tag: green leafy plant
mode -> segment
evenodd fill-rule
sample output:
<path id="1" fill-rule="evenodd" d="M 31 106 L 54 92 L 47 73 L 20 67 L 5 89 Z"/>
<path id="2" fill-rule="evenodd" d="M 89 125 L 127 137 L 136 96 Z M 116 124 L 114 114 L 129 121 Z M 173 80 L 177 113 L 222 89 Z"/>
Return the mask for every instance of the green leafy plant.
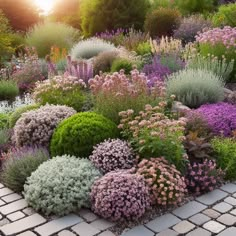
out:
<path id="1" fill-rule="evenodd" d="M 19 94 L 19 90 L 15 81 L 11 80 L 0 80 L 0 100 L 11 100 L 13 99 Z"/>
<path id="2" fill-rule="evenodd" d="M 236 178 L 236 143 L 234 138 L 214 138 L 211 143 L 216 157 L 217 166 L 218 166 L 223 170 L 224 170 L 226 174 L 225 177 L 228 180 L 235 180 Z"/>
<path id="3" fill-rule="evenodd" d="M 144 43 L 140 43 L 137 47 L 136 51 L 138 55 L 142 55 L 142 56 L 146 54 L 150 54 L 151 52 L 151 47 L 149 42 L 142 42 Z"/>
<path id="4" fill-rule="evenodd" d="M 112 72 L 116 72 L 122 70 L 124 70 L 125 74 L 130 74 L 130 73 L 133 68 L 133 66 L 132 62 L 126 59 L 120 58 L 116 59 L 115 59 L 112 64 L 111 71 Z"/>
<path id="5" fill-rule="evenodd" d="M 26 180 L 31 174 L 33 172 L 38 168 L 38 166 L 49 159 L 49 155 L 46 149 L 40 148 L 32 148 L 24 147 L 26 148 L 11 150 L 7 153 L 3 155 L 3 167 L 1 177 L 2 180 L 5 185 L 14 191 L 19 192 L 19 193 L 23 191 L 23 187 L 26 181 Z"/>
<path id="6" fill-rule="evenodd" d="M 11 137 L 12 133 L 11 130 L 10 130 L 6 128 L 0 128 L 0 156 L 1 158 L 1 154 L 5 153 L 6 152 L 10 149 L 12 143 L 11 142 Z"/>
<path id="7" fill-rule="evenodd" d="M 93 146 L 109 138 L 116 138 L 118 135 L 118 131 L 116 126 L 113 122 L 101 115 L 97 114 L 93 112 L 85 112 L 81 113 L 78 113 L 67 119 L 59 124 L 53 135 L 51 142 L 50 148 L 52 156 L 67 154 L 83 157 L 89 157 L 93 150 Z"/>
<path id="8" fill-rule="evenodd" d="M 0 129 L 4 129 L 8 127 L 9 125 L 9 115 L 4 113 L 0 113 Z"/>
<path id="9" fill-rule="evenodd" d="M 89 197 L 92 185 L 97 178 L 102 177 L 98 170 L 94 167 L 90 161 L 85 159 L 80 159 L 73 156 L 66 156 L 56 157 L 40 165 L 38 169 L 29 177 L 24 187 L 24 195 L 26 200 L 36 211 L 40 211 L 47 215 L 53 214 L 58 215 L 63 215 L 77 211 L 82 207 L 89 207 L 90 204 Z"/>
<path id="10" fill-rule="evenodd" d="M 206 103 L 215 103 L 223 100 L 224 96 L 223 97 L 223 92 L 224 84 L 222 80 L 211 71 L 196 69 L 198 70 L 190 69 L 185 69 L 169 76 L 167 82 L 167 94 L 172 96 L 172 94 L 176 95 L 176 100 L 180 101 L 185 105 L 191 108 L 197 108 Z"/>

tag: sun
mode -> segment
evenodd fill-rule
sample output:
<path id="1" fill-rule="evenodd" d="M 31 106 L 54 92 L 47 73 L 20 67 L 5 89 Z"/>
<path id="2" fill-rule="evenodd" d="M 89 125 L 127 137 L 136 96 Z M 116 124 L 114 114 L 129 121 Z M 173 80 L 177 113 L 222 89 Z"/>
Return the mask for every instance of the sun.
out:
<path id="1" fill-rule="evenodd" d="M 45 13 L 43 14 L 48 14 L 52 9 L 55 2 L 55 0 L 34 0 L 36 5 Z"/>

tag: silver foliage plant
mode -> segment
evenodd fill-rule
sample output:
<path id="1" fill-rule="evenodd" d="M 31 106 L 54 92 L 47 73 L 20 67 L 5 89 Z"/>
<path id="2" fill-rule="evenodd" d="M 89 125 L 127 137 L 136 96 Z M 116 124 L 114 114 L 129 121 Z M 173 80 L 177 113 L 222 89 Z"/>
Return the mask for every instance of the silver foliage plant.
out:
<path id="1" fill-rule="evenodd" d="M 89 207 L 90 203 L 89 198 L 91 187 L 95 180 L 101 176 L 100 172 L 92 164 L 88 159 L 83 159 L 72 156 L 65 155 L 60 157 L 56 157 L 40 165 L 38 169 L 29 177 L 24 187 L 24 196 L 29 205 L 33 207 L 36 211 L 40 211 L 47 215 L 53 214 L 58 215 L 64 215 L 78 210 L 82 207 Z"/>
<path id="2" fill-rule="evenodd" d="M 38 145 L 48 147 L 50 140 L 54 130 L 61 121 L 67 118 L 76 113 L 74 109 L 66 106 L 54 105 L 45 105 L 36 110 L 34 110 L 24 113 L 21 117 L 16 123 L 13 134 L 13 141 L 17 147 L 26 146 L 33 146 Z"/>

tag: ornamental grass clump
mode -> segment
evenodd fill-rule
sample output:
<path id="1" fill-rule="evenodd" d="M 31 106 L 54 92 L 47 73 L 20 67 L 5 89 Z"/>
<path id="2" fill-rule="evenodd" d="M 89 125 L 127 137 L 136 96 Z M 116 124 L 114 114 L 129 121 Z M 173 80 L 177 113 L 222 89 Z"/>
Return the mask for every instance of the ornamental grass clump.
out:
<path id="1" fill-rule="evenodd" d="M 176 95 L 176 100 L 181 102 L 185 105 L 191 108 L 197 108 L 204 104 L 209 103 L 215 103 L 224 100 L 224 83 L 221 78 L 216 75 L 212 72 L 207 70 L 195 69 L 185 69 L 169 76 L 167 82 L 167 94 L 169 95 L 173 94 Z"/>
<path id="2" fill-rule="evenodd" d="M 142 160 L 138 165 L 136 173 L 143 176 L 148 187 L 149 187 L 152 204 L 158 205 L 162 206 L 175 205 L 182 202 L 186 192 L 186 186 L 184 177 L 182 177 L 180 172 L 176 168 L 175 166 L 170 164 L 165 158 L 161 157 L 162 158 L 152 158 L 149 160 Z"/>
<path id="3" fill-rule="evenodd" d="M 124 74 L 124 71 L 117 72 L 110 75 L 105 75 L 95 76 L 95 78 L 90 80 L 89 82 L 92 92 L 94 100 L 95 110 L 113 121 L 118 125 L 120 119 L 118 113 L 124 110 L 133 109 L 136 114 L 143 109 L 146 104 L 157 104 L 164 96 L 164 92 L 163 87 L 155 86 L 150 90 L 148 78 L 144 74 L 140 73 L 136 70 L 131 71 L 131 78 L 130 78 Z"/>
<path id="4" fill-rule="evenodd" d="M 66 156 L 56 157 L 42 164 L 28 179 L 24 187 L 24 196 L 29 205 L 33 207 L 36 211 L 40 211 L 47 215 L 55 214 L 56 215 L 65 215 L 71 212 L 76 212 L 82 207 L 89 207 L 90 203 L 89 196 L 93 182 L 101 176 L 100 172 L 95 168 L 89 160 L 77 158 L 73 156 Z"/>
<path id="5" fill-rule="evenodd" d="M 77 111 L 81 111 L 84 104 L 86 100 L 86 94 L 85 90 L 86 86 L 85 82 L 83 80 L 73 76 L 56 76 L 52 79 L 49 79 L 41 82 L 37 82 L 34 91 L 33 96 L 36 102 L 37 102 L 43 105 L 48 104 L 61 105 L 65 105 L 71 107 L 72 107 Z"/>
<path id="6" fill-rule="evenodd" d="M 202 193 L 208 192 L 213 190 L 223 182 L 224 173 L 221 169 L 217 169 L 216 162 L 213 160 L 206 160 L 202 163 L 198 163 L 188 164 L 187 172 L 185 177 L 188 190 L 198 195 Z"/>
<path id="7" fill-rule="evenodd" d="M 139 154 L 141 159 L 145 158 L 148 159 L 154 156 L 162 156 L 166 158 L 170 163 L 175 165 L 177 169 L 183 171 L 185 167 L 185 161 L 186 163 L 184 152 L 183 143 L 182 143 L 185 138 L 184 133 L 186 122 L 186 118 L 181 118 L 178 120 L 171 119 L 164 115 L 164 111 L 166 104 L 165 102 L 160 102 L 158 106 L 153 107 L 150 105 L 145 105 L 145 111 L 141 111 L 136 117 L 133 110 L 129 110 L 120 112 L 121 119 L 121 123 L 118 127 L 122 130 L 122 135 L 128 139 L 134 146 L 136 150 Z"/>
<path id="8" fill-rule="evenodd" d="M 118 139 L 108 139 L 94 147 L 93 153 L 92 154 L 89 158 L 95 166 L 99 169 L 104 173 L 106 173 L 114 170 L 125 169 L 129 169 L 133 167 L 136 163 L 136 160 L 134 152 L 132 148 L 128 142 Z"/>
<path id="9" fill-rule="evenodd" d="M 222 103 L 211 104 L 207 104 L 202 106 L 198 109 L 195 111 L 201 114 L 204 119 L 205 119 L 215 135 L 228 137 L 233 136 L 233 133 L 236 129 L 236 106 L 228 103 Z"/>
<path id="10" fill-rule="evenodd" d="M 19 192 L 19 193 L 23 191 L 23 187 L 25 183 L 27 178 L 30 177 L 31 173 L 35 171 L 38 167 L 41 164 L 49 159 L 49 154 L 47 150 L 43 148 L 29 147 L 26 147 L 18 149 L 13 149 L 3 155 L 3 161 L 4 159 L 2 170 L 1 179 L 5 185 L 14 191 Z"/>
<path id="11" fill-rule="evenodd" d="M 117 138 L 119 135 L 119 133 L 115 123 L 101 115 L 94 112 L 82 112 L 74 115 L 60 123 L 53 135 L 51 142 L 50 148 L 52 156 L 67 154 L 73 155 L 81 157 L 89 157 L 93 150 L 93 146 L 97 145 L 107 139 L 112 138 Z"/>
<path id="12" fill-rule="evenodd" d="M 144 179 L 142 176 L 134 174 L 129 171 L 125 170 L 120 170 L 118 171 L 112 171 L 96 181 L 92 187 L 91 195 L 92 210 L 97 214 L 103 217 L 112 221 L 127 220 L 135 220 L 139 218 L 144 214 L 146 209 L 150 207 L 150 199 L 149 190 L 145 183 Z"/>
<path id="13" fill-rule="evenodd" d="M 34 110 L 24 113 L 21 117 L 16 123 L 14 130 L 13 139 L 17 147 L 26 146 L 30 146 L 39 145 L 43 146 L 48 147 L 50 140 L 54 130 L 57 126 L 62 120 L 67 118 L 76 113 L 74 109 L 66 106 L 52 105 L 45 105 L 36 110 Z"/>

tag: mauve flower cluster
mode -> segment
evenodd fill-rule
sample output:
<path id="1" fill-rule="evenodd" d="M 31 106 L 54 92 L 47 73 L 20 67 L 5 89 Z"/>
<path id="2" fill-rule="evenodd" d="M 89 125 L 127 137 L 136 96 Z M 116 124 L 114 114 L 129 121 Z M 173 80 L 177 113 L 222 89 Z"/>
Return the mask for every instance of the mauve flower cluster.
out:
<path id="1" fill-rule="evenodd" d="M 219 185 L 223 181 L 224 173 L 221 169 L 217 169 L 216 162 L 213 160 L 206 160 L 202 163 L 197 163 L 189 164 L 188 167 L 186 177 L 186 182 L 188 190 L 197 194 L 198 196 L 198 194 L 211 191 Z"/>
<path id="2" fill-rule="evenodd" d="M 99 169 L 104 173 L 106 173 L 114 170 L 125 169 L 129 169 L 133 167 L 136 163 L 136 159 L 132 148 L 128 142 L 118 139 L 109 139 L 95 146 L 92 154 L 89 158 L 95 166 Z"/>
<path id="3" fill-rule="evenodd" d="M 225 26 L 224 28 L 215 28 L 205 32 L 201 33 L 199 33 L 196 37 L 196 41 L 200 43 L 209 43 L 212 45 L 222 44 L 228 49 L 232 47 L 232 51 L 236 49 L 236 27 Z"/>
<path id="4" fill-rule="evenodd" d="M 137 174 L 144 176 L 146 182 L 150 189 L 150 193 L 152 202 L 152 204 L 156 204 L 165 206 L 170 205 L 175 205 L 182 202 L 184 196 L 187 191 L 184 177 L 182 177 L 180 173 L 173 164 L 171 166 L 169 162 L 162 157 L 158 158 L 152 158 L 149 160 L 143 159 L 138 165 Z"/>
<path id="5" fill-rule="evenodd" d="M 216 135 L 223 135 L 227 137 L 232 136 L 234 131 L 236 130 L 236 106 L 231 104 L 225 103 L 221 102 L 223 103 L 209 104 L 203 105 L 199 108 L 196 111 L 200 113 L 207 122 L 215 134 Z"/>
<path id="6" fill-rule="evenodd" d="M 131 171 L 123 170 L 113 171 L 108 173 L 104 176 L 96 181 L 92 187 L 92 190 L 90 195 L 91 197 L 92 208 L 95 213 L 103 217 L 112 221 L 125 220 L 134 220 L 140 218 L 144 214 L 146 209 L 150 207 L 150 197 L 149 190 L 145 183 L 144 179 L 142 176 L 131 173 Z"/>
<path id="7" fill-rule="evenodd" d="M 74 109 L 66 106 L 52 105 L 47 105 L 35 110 L 24 113 L 21 117 L 16 123 L 14 129 L 13 140 L 18 147 L 25 146 L 39 146 L 39 145 L 43 146 L 48 147 L 50 140 L 54 130 L 57 126 L 62 120 L 67 118 L 76 113 Z"/>

